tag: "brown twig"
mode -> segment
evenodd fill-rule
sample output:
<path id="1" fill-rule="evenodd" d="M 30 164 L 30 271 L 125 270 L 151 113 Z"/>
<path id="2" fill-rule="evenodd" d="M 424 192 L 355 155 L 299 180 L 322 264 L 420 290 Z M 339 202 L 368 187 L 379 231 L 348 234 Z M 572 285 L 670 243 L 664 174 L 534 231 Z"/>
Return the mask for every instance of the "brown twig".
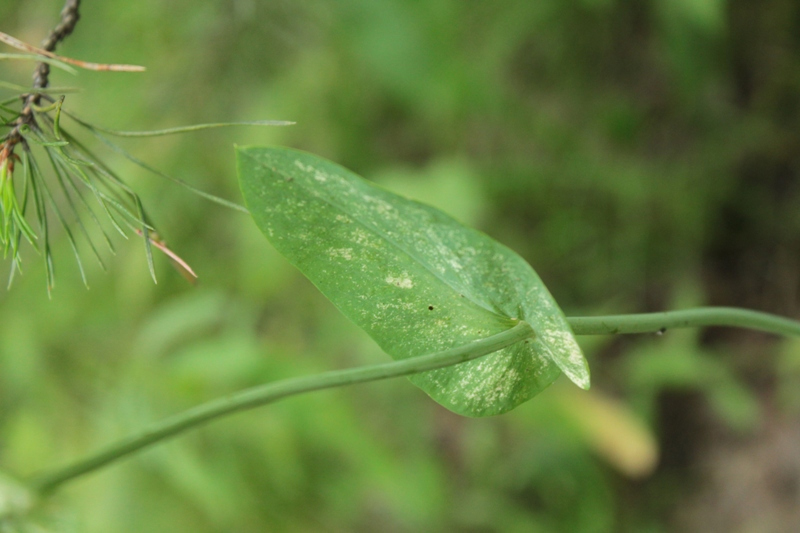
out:
<path id="1" fill-rule="evenodd" d="M 72 33 L 80 17 L 79 10 L 80 4 L 80 0 L 66 0 L 64 7 L 61 12 L 61 19 L 59 23 L 42 43 L 42 48 L 47 52 L 53 52 L 59 43 Z M 34 74 L 34 88 L 46 88 L 49 83 L 49 76 L 50 68 L 48 64 L 44 63 L 40 63 Z M 38 103 L 38 96 L 32 95 L 36 100 L 30 103 Z"/>
<path id="2" fill-rule="evenodd" d="M 81 0 L 66 0 L 64 7 L 61 12 L 61 19 L 59 23 L 42 43 L 42 47 L 46 52 L 51 53 L 59 43 L 72 33 L 80 17 L 79 10 Z M 15 122 L 14 128 L 7 134 L 3 142 L 8 153 L 13 152 L 13 147 L 22 140 L 21 129 L 24 125 L 34 125 L 33 106 L 39 103 L 41 95 L 33 91 L 24 97 L 23 109 Z M 50 69 L 48 64 L 40 63 L 34 72 L 33 79 L 33 89 L 42 89 L 48 87 Z"/>
<path id="3" fill-rule="evenodd" d="M 42 43 L 39 49 L 0 31 L 0 41 L 15 48 L 91 70 L 110 71 L 124 71 L 131 72 L 145 70 L 141 67 L 132 65 L 115 65 L 91 63 L 59 56 L 53 53 L 57 46 L 61 42 L 72 33 L 80 17 L 79 10 L 81 0 L 66 0 L 64 7 L 61 12 L 59 24 L 53 29 Z M 23 96 L 24 102 L 20 114 L 14 122 L 14 126 L 1 142 L 9 154 L 13 152 L 13 147 L 22 141 L 21 128 L 26 125 L 35 126 L 33 108 L 40 103 L 41 95 L 36 89 L 45 89 L 49 83 L 50 66 L 46 63 L 39 63 L 33 75 L 33 92 Z"/>

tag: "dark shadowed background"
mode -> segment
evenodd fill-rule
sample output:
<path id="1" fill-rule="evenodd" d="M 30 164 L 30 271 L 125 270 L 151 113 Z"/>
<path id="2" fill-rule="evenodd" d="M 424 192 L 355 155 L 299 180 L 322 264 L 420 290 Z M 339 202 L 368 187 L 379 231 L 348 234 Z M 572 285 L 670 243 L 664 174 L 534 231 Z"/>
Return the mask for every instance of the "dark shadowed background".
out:
<path id="1" fill-rule="evenodd" d="M 58 52 L 89 61 L 143 64 L 146 74 L 53 73 L 53 85 L 81 87 L 64 105 L 92 123 L 118 129 L 153 129 L 200 122 L 286 118 L 298 124 L 287 128 L 236 128 L 122 143 L 149 164 L 213 193 L 239 202 L 233 144 L 279 144 L 313 151 L 403 194 L 431 203 L 513 247 L 534 266 L 568 315 L 653 311 L 702 305 L 733 305 L 800 317 L 800 4 L 794 0 L 340 0 L 186 0 L 84 1 L 80 23 Z M 215 423 L 67 487 L 49 508 L 52 531 L 110 532 L 193 531 L 727 532 L 789 532 L 800 525 L 800 342 L 745 331 L 710 329 L 641 336 L 582 338 L 594 374 L 588 394 L 561 380 L 538 398 L 507 415 L 489 419 L 462 419 L 435 404 L 404 379 L 309 395 Z M 116 239 L 117 255 L 105 254 L 107 273 L 85 254 L 90 290 L 83 288 L 67 240 L 54 236 L 58 285 L 48 300 L 42 260 L 29 252 L 24 275 L 0 295 L 0 468 L 21 476 L 67 461 L 170 413 L 257 383 L 389 359 L 270 247 L 247 216 L 208 202 L 97 147 L 139 193 L 168 244 L 196 269 L 201 281 L 193 288 L 157 255 L 158 285 L 150 281 L 141 241 Z M 58 20 L 61 0 L 1 0 L 0 30 L 37 44 Z M 0 79 L 27 85 L 31 63 L 2 62 Z"/>

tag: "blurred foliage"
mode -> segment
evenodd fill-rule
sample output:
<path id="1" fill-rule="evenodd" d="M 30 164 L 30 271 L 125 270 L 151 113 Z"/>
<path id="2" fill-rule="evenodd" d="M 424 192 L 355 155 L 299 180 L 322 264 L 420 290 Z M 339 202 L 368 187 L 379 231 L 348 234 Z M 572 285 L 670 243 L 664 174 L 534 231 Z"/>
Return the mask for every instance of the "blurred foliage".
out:
<path id="1" fill-rule="evenodd" d="M 290 0 L 83 2 L 81 22 L 58 52 L 84 60 L 147 65 L 145 74 L 53 73 L 53 85 L 79 85 L 84 91 L 67 97 L 65 106 L 91 122 L 128 130 L 227 120 L 282 119 L 298 121 L 292 128 L 223 130 L 124 143 L 148 163 L 210 192 L 238 201 L 232 144 L 284 144 L 318 153 L 404 194 L 427 201 L 497 238 L 529 259 L 568 315 L 642 311 L 701 304 L 742 305 L 797 317 L 800 281 L 800 100 L 800 6 L 792 0 L 544 0 L 532 1 Z M 766 336 L 712 330 L 640 337 L 583 339 L 593 370 L 594 392 L 581 393 L 562 382 L 507 416 L 474 420 L 451 415 L 403 380 L 314 394 L 216 423 L 67 487 L 45 508 L 47 531 L 504 531 L 734 531 L 775 510 L 768 506 L 728 528 L 723 520 L 738 513 L 736 495 L 700 517 L 688 512 L 704 485 L 704 458 L 720 440 L 758 438 L 762 420 L 797 414 L 798 349 L 795 342 L 777 346 Z M 260 382 L 386 360 L 386 356 L 269 247 L 248 217 L 207 202 L 97 147 L 139 193 L 168 244 L 201 276 L 197 287 L 190 286 L 158 256 L 159 284 L 152 285 L 140 243 L 119 242 L 107 274 L 88 264 L 90 291 L 83 288 L 65 238 L 55 239 L 57 284 L 51 301 L 46 295 L 44 268 L 32 252 L 12 291 L 0 295 L 0 469 L 20 477 L 68 461 L 177 410 Z M 61 0 L 2 0 L 0 30 L 37 44 L 57 21 Z M 27 85 L 31 65 L 3 63 L 2 80 Z M 772 531 L 785 531 L 793 516 L 772 512 Z M 652 470 L 656 441 L 661 462 Z"/>

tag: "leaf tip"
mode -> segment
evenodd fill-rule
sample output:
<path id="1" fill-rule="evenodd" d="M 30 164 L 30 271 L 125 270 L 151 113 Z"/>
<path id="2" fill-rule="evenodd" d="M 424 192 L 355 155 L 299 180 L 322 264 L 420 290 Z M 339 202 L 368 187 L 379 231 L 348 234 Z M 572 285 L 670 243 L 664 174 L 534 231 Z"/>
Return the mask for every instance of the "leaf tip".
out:
<path id="1" fill-rule="evenodd" d="M 588 374 L 580 379 L 576 379 L 573 377 L 570 378 L 573 382 L 575 384 L 580 388 L 584 390 L 589 390 L 591 387 L 591 382 L 590 378 Z"/>
<path id="2" fill-rule="evenodd" d="M 570 380 L 581 389 L 585 390 L 589 390 L 591 386 L 591 382 L 590 373 L 588 365 L 584 359 L 581 365 L 569 368 L 561 367 L 561 369 Z"/>

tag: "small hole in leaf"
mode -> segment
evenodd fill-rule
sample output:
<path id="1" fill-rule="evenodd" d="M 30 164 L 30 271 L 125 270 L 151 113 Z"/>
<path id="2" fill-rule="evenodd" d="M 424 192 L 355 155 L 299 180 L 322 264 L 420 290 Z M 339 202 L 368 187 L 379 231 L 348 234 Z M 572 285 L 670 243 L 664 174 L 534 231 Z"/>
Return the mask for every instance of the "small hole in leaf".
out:
<path id="1" fill-rule="evenodd" d="M 432 311 L 433 309 L 434 311 L 434 306 L 430 305 L 429 307 L 428 305 L 428 309 Z"/>

